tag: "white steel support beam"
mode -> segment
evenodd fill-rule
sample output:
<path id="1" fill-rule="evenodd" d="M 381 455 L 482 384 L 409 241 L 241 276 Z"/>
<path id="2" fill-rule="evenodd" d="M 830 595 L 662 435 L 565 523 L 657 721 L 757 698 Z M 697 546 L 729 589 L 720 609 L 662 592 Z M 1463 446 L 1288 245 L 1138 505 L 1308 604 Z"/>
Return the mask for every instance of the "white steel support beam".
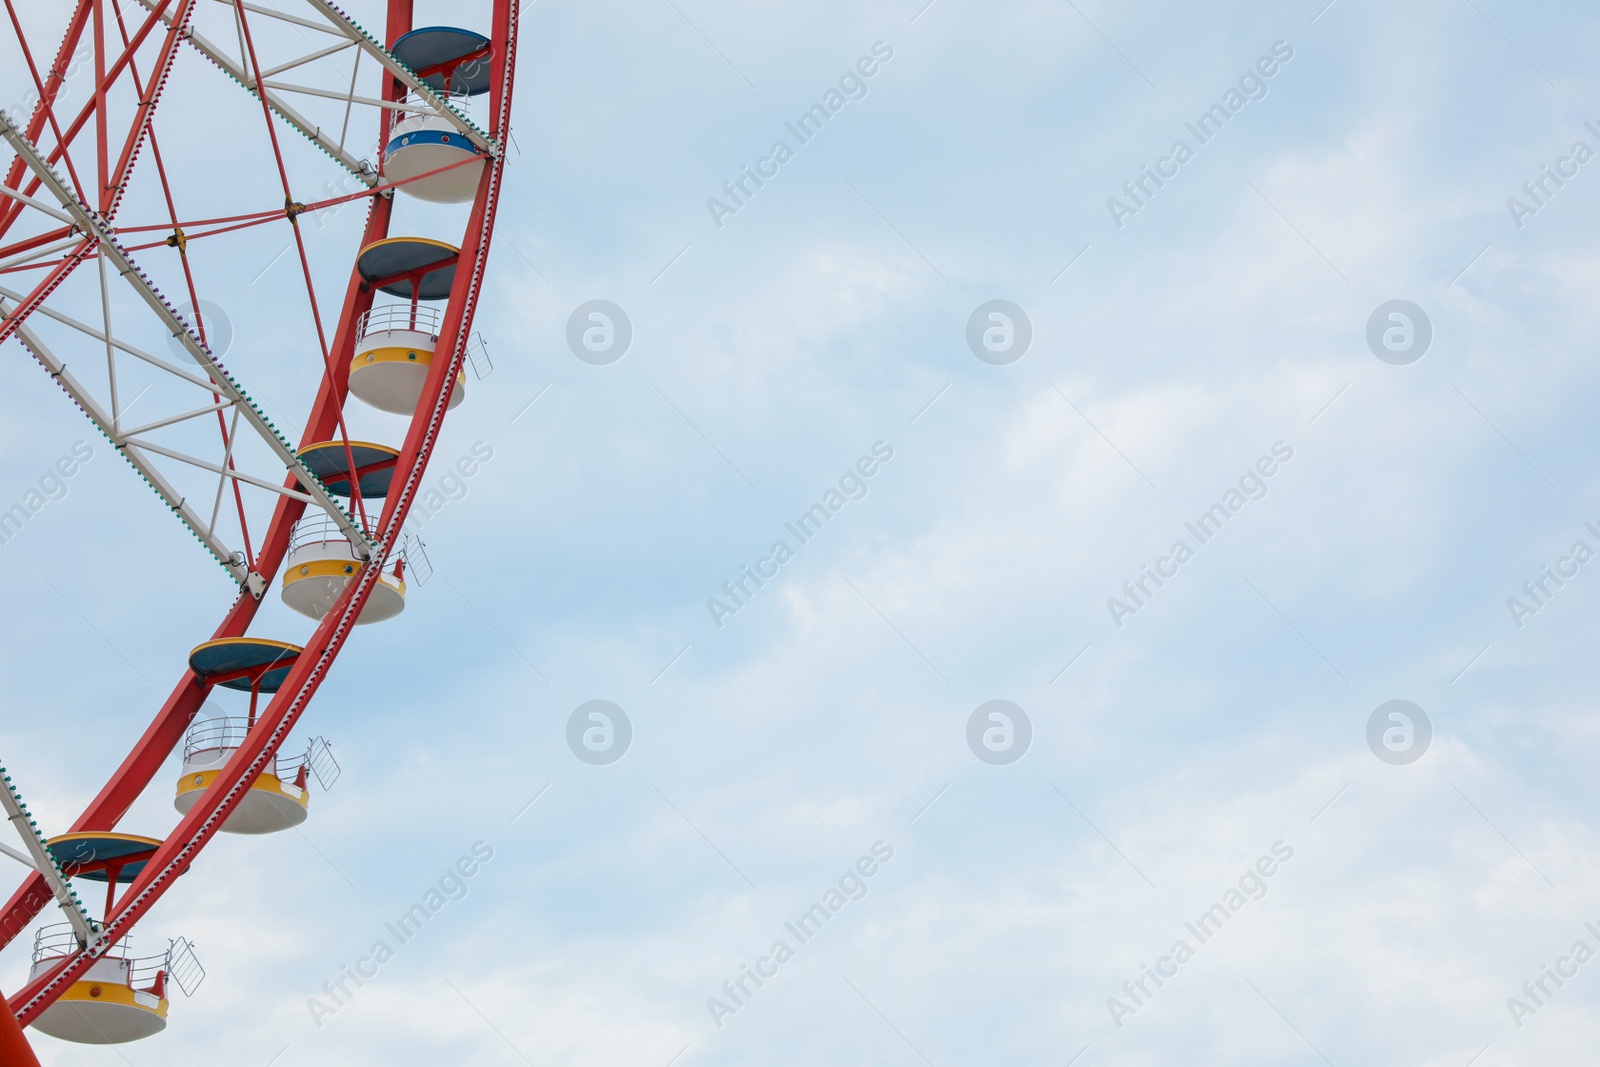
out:
<path id="1" fill-rule="evenodd" d="M 79 245 L 82 241 L 82 237 L 74 235 L 40 248 L 36 248 L 26 252 L 19 253 L 10 259 L 0 260 L 0 272 L 55 255 Z M 19 301 L 22 297 L 13 297 Z"/>
<path id="2" fill-rule="evenodd" d="M 25 853 L 0 842 L 0 853 L 15 860 L 31 870 L 38 871 L 35 861 Z"/>
<path id="3" fill-rule="evenodd" d="M 95 933 L 90 920 L 70 888 L 23 803 L 20 795 L 5 768 L 0 765 L 0 808 L 14 827 L 27 851 L 27 859 L 11 848 L 4 848 L 5 854 L 30 866 L 42 876 L 74 930 L 81 944 L 86 945 L 92 941 Z"/>
<path id="4" fill-rule="evenodd" d="M 36 199 L 0 183 L 0 195 L 34 208 L 64 223 L 70 224 L 72 220 L 69 216 L 50 206 Z"/>

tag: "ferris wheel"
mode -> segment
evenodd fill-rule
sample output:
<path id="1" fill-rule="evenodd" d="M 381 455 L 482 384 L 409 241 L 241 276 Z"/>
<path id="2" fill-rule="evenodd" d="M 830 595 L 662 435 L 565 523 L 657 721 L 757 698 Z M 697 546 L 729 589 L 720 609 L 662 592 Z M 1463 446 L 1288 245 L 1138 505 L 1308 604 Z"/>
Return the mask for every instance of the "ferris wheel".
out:
<path id="1" fill-rule="evenodd" d="M 355 625 L 380 623 L 404 610 L 408 585 L 427 578 L 427 559 L 403 527 L 443 421 L 489 368 L 485 347 L 472 333 L 505 164 L 518 30 L 518 0 L 482 0 L 483 26 L 418 25 L 413 0 L 369 0 L 384 22 L 365 29 L 328 0 L 1 0 L 0 92 L 16 94 L 0 116 L 0 259 L 0 359 L 35 359 L 65 395 L 60 418 L 86 417 L 171 514 L 171 532 L 192 542 L 196 566 L 220 564 L 219 592 L 237 591 L 213 633 L 199 635 L 174 688 L 82 814 L 68 826 L 39 826 L 26 806 L 27 768 L 0 769 L 0 804 L 18 837 L 0 833 L 0 863 L 23 878 L 0 910 L 0 948 L 35 929 L 31 970 L 0 1016 L 0 1064 L 36 1065 L 21 1026 L 69 1041 L 116 1044 L 164 1030 L 172 988 L 192 993 L 205 971 L 182 937 L 137 956 L 128 935 L 218 832 L 260 835 L 305 821 L 313 789 L 331 786 L 339 767 L 323 737 L 290 737 Z M 135 800 L 152 787 L 170 791 L 178 821 L 169 831 L 119 825 Z M 251 631 L 265 598 L 275 595 L 306 620 L 302 633 Z M 174 754 L 182 764 L 177 781 L 154 781 Z"/>

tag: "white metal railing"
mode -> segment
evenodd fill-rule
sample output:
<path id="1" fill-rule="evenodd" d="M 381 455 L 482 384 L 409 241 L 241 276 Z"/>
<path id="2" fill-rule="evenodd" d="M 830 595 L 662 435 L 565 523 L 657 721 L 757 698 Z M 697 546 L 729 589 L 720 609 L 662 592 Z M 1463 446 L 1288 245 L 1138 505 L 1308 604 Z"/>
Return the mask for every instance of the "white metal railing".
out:
<path id="1" fill-rule="evenodd" d="M 71 924 L 51 924 L 42 927 L 37 931 L 33 946 L 31 963 L 36 964 L 48 959 L 62 958 L 73 954 L 81 948 L 78 936 Z M 129 950 L 130 937 L 124 937 L 106 948 L 104 958 L 125 958 Z"/>
<path id="2" fill-rule="evenodd" d="M 331 745 L 321 736 L 312 739 L 302 759 L 317 779 L 320 787 L 325 791 L 329 790 L 341 774 L 341 768 L 332 754 Z"/>
<path id="3" fill-rule="evenodd" d="M 186 735 L 183 756 L 184 765 L 198 762 L 195 757 L 208 753 L 217 753 L 215 761 L 218 765 L 226 761 L 227 755 L 242 746 L 251 724 L 246 717 L 225 716 L 192 722 Z M 304 760 L 275 756 L 272 762 L 262 773 L 273 773 L 282 781 L 294 781 Z"/>
<path id="4" fill-rule="evenodd" d="M 438 308 L 419 304 L 388 304 L 373 307 L 358 318 L 356 334 L 359 341 L 373 334 L 388 331 L 412 331 L 426 333 L 436 339 L 440 331 L 443 315 Z"/>
<path id="5" fill-rule="evenodd" d="M 165 984 L 164 979 L 169 973 L 172 949 L 170 944 L 166 952 L 156 956 L 133 958 L 128 958 L 128 976 L 129 984 L 132 988 L 151 992 L 164 997 L 165 993 Z"/>
<path id="6" fill-rule="evenodd" d="M 427 556 L 425 542 L 417 535 L 409 532 L 404 535 L 401 552 L 413 582 L 418 586 L 424 585 L 431 577 L 433 573 L 431 562 Z"/>
<path id="7" fill-rule="evenodd" d="M 417 585 L 425 584 L 432 573 L 432 567 L 426 555 L 424 542 L 414 534 L 406 534 L 399 545 L 391 551 L 382 564 L 382 570 L 403 581 L 408 573 L 413 576 Z M 292 530 L 289 550 L 291 554 L 303 548 L 326 544 L 350 545 L 342 530 L 326 516 L 311 513 L 296 523 Z M 375 529 L 369 529 L 369 534 L 375 540 Z"/>
<path id="8" fill-rule="evenodd" d="M 131 955 L 131 936 L 125 936 L 108 947 L 99 958 L 126 964 L 129 987 L 165 997 L 165 982 L 169 977 L 188 996 L 192 996 L 205 976 L 205 971 L 194 952 L 192 943 L 181 937 L 170 941 L 165 951 L 153 955 L 137 957 Z M 40 928 L 35 937 L 32 955 L 32 964 L 65 958 L 78 952 L 81 945 L 71 924 L 52 924 Z"/>
<path id="9" fill-rule="evenodd" d="M 189 763 L 194 755 L 207 751 L 236 749 L 241 746 L 249 728 L 248 719 L 241 717 L 216 717 L 191 723 L 186 735 L 182 761 Z"/>
<path id="10" fill-rule="evenodd" d="M 404 118 L 416 114 L 444 117 L 431 101 L 414 91 L 409 91 L 396 110 L 396 124 Z M 435 89 L 429 88 L 435 97 L 443 101 L 461 116 L 471 121 L 475 98 L 463 92 L 445 89 Z M 392 128 L 389 137 L 393 137 Z"/>
<path id="11" fill-rule="evenodd" d="M 492 373 L 493 365 L 489 355 L 487 343 L 480 332 L 474 332 L 469 339 L 465 353 L 466 360 L 471 367 L 476 378 L 482 380 Z"/>
<path id="12" fill-rule="evenodd" d="M 204 978 L 206 973 L 194 952 L 192 943 L 185 938 L 180 937 L 169 944 L 167 959 L 167 973 L 187 997 L 192 997 Z"/>
<path id="13" fill-rule="evenodd" d="M 330 543 L 342 543 L 349 546 L 348 539 L 338 525 L 327 520 L 325 516 L 312 513 L 299 520 L 292 529 L 289 550 L 290 554 L 307 547 Z M 369 536 L 373 533 L 369 526 Z"/>
<path id="14" fill-rule="evenodd" d="M 301 755 L 288 757 L 278 754 L 264 773 L 273 773 L 282 781 L 304 787 L 302 770 L 315 777 L 324 790 L 329 789 L 340 775 L 341 770 L 326 740 L 319 736 L 312 739 Z M 229 753 L 241 747 L 250 728 L 250 721 L 245 717 L 223 716 L 193 722 L 186 735 L 183 758 L 186 765 L 196 756 L 208 752 Z"/>
<path id="15" fill-rule="evenodd" d="M 442 311 L 435 307 L 418 304 L 388 304 L 374 307 L 357 318 L 357 343 L 375 334 L 393 331 L 406 331 L 426 333 L 436 342 L 442 327 Z M 484 380 L 493 370 L 493 364 L 489 354 L 487 343 L 480 332 L 475 332 L 470 336 L 465 352 L 465 360 L 478 380 Z"/>

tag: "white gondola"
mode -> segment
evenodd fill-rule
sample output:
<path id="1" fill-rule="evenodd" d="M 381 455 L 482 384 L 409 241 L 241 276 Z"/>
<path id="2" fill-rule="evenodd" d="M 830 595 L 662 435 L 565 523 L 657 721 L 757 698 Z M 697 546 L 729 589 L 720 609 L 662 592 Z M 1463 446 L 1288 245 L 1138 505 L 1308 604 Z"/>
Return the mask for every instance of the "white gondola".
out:
<path id="1" fill-rule="evenodd" d="M 436 115 L 414 114 L 395 124 L 384 152 L 384 178 L 391 183 L 399 183 L 399 191 L 429 203 L 463 203 L 471 201 L 476 194 L 486 159 L 452 121 Z"/>
<path id="2" fill-rule="evenodd" d="M 403 182 L 399 191 L 426 201 L 441 203 L 465 203 L 475 198 L 485 158 L 454 122 L 431 112 L 431 102 L 412 97 L 415 113 L 395 123 L 384 151 L 384 176 L 388 182 Z M 479 33 L 456 27 L 434 26 L 413 29 L 392 44 L 392 53 L 450 106 L 463 110 L 468 98 L 487 92 L 491 86 L 493 66 L 491 41 Z"/>
<path id="3" fill-rule="evenodd" d="M 302 615 L 319 620 L 325 616 L 360 568 L 363 562 L 341 528 L 325 515 L 313 515 L 296 524 L 285 564 L 281 595 L 285 604 Z M 386 560 L 356 623 L 363 624 L 385 621 L 398 615 L 404 610 L 407 587 L 404 577 L 410 553 L 409 545 Z"/>
<path id="4" fill-rule="evenodd" d="M 351 394 L 378 410 L 408 416 L 416 411 L 434 355 L 441 323 L 441 312 L 433 307 L 412 304 L 376 306 L 358 319 L 355 353 L 350 365 L 349 387 Z M 465 399 L 465 374 L 459 373 L 448 403 L 451 410 Z"/>
<path id="5" fill-rule="evenodd" d="M 165 952 L 150 956 L 132 957 L 128 938 L 110 947 L 69 985 L 59 998 L 33 1020 L 32 1028 L 57 1039 L 86 1044 L 123 1044 L 152 1036 L 166 1029 L 169 981 L 191 996 L 205 973 L 185 939 L 170 942 Z M 50 971 L 80 948 L 76 935 L 70 924 L 46 926 L 36 934 L 29 981 Z"/>
<path id="6" fill-rule="evenodd" d="M 308 818 L 309 779 L 314 776 L 325 791 L 338 776 L 339 768 L 326 741 L 319 737 L 312 740 L 303 754 L 292 757 L 275 757 L 256 779 L 220 828 L 224 832 L 251 835 L 272 833 L 298 826 Z M 174 805 L 180 813 L 186 814 L 244 742 L 251 721 L 241 717 L 219 717 L 196 721 L 188 731 Z"/>

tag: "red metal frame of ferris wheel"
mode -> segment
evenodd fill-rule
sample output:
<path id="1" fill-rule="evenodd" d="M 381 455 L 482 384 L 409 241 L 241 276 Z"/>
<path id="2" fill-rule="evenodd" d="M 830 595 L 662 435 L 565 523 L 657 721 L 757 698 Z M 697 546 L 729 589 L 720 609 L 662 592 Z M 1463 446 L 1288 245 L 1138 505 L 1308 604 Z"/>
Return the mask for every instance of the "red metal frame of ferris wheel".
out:
<path id="1" fill-rule="evenodd" d="M 377 522 L 375 539 L 382 550 L 358 572 L 317 628 L 285 680 L 231 759 L 108 913 L 95 942 L 31 982 L 9 1000 L 10 1014 L 24 1025 L 55 1000 L 104 948 L 124 937 L 197 856 L 275 754 L 327 674 L 381 571 L 377 563 L 396 542 L 431 455 L 465 351 L 489 248 L 504 166 L 504 152 L 494 151 L 482 172 L 435 351 L 449 356 L 433 361 L 400 454 L 393 484 Z M 66 147 L 94 111 L 97 115 L 97 179 L 103 184 L 102 211 L 113 211 L 148 130 L 159 91 L 194 0 L 150 0 L 149 14 L 121 53 L 107 66 L 103 18 L 106 0 L 79 0 L 48 79 L 36 78 L 41 98 L 26 132 L 35 142 L 47 124 L 60 131 L 51 162 L 71 156 Z M 129 753 L 71 829 L 111 830 L 154 777 L 207 695 L 208 689 L 188 670 Z M 300 444 L 327 440 L 341 421 L 357 320 L 372 304 L 374 293 L 352 269 L 316 398 Z M 165 11 L 175 11 L 148 98 L 141 92 L 139 117 L 114 168 L 110 169 L 105 98 L 110 83 L 132 64 L 134 48 L 159 26 Z M 520 5 L 513 0 L 494 0 L 490 39 L 495 71 L 490 92 L 490 140 L 498 146 L 508 133 Z M 62 130 L 52 112 L 67 62 L 92 19 L 96 29 L 96 97 Z M 293 526 L 306 510 L 304 501 L 281 495 L 256 555 L 254 569 L 270 582 L 286 555 Z M 33 875 L 0 910 L 0 948 L 10 941 L 53 900 L 41 876 Z M 1 342 L 94 247 L 88 238 L 37 286 L 31 300 L 15 307 L 0 328 Z M 243 636 L 252 621 L 260 601 L 243 590 L 212 636 Z M 392 205 L 388 196 L 373 195 L 361 247 L 387 236 Z M 412 0 L 389 0 L 385 41 L 392 42 L 412 28 Z M 13 199 L 0 208 L 0 255 L 6 233 L 24 206 Z M 383 100 L 400 103 L 407 87 L 398 77 L 384 78 Z M 7 174 L 7 185 L 15 190 L 25 170 L 20 157 Z M 9 1040 L 10 1020 L 0 1021 L 0 1049 Z M 30 196 L 40 188 L 37 178 L 21 191 Z"/>
<path id="2" fill-rule="evenodd" d="M 155 93 L 141 97 L 136 116 L 115 169 L 108 167 L 107 153 L 108 127 L 106 89 L 122 75 L 139 45 L 162 23 L 161 15 L 173 0 L 161 0 L 109 68 L 104 63 L 103 14 L 106 0 L 79 0 L 48 81 L 40 83 L 36 68 L 32 71 L 40 99 L 27 129 L 28 139 L 36 143 L 47 121 L 58 135 L 57 145 L 45 158 L 52 165 L 68 154 L 67 147 L 91 116 L 96 117 L 98 196 L 85 201 L 97 205 L 102 214 L 111 214 L 135 162 L 159 93 L 177 51 L 182 29 L 192 12 L 196 0 L 180 0 L 162 47 Z M 64 129 L 58 124 L 53 105 L 65 78 L 66 61 L 74 52 L 92 14 L 96 25 L 96 82 L 93 98 Z M 86 237 L 72 255 L 65 257 L 0 324 L 0 344 L 10 338 L 24 319 L 35 310 L 95 248 L 92 239 Z M 26 208 L 22 202 L 9 198 L 0 212 L 0 240 Z M 7 172 L 6 186 L 15 190 L 27 167 L 19 155 Z M 19 192 L 30 197 L 40 190 L 41 179 L 35 174 Z M 12 0 L 4 2 L 20 42 L 24 40 Z M 70 168 L 82 199 L 84 194 L 74 168 Z M 0 246 L 0 255 L 12 251 Z"/>

